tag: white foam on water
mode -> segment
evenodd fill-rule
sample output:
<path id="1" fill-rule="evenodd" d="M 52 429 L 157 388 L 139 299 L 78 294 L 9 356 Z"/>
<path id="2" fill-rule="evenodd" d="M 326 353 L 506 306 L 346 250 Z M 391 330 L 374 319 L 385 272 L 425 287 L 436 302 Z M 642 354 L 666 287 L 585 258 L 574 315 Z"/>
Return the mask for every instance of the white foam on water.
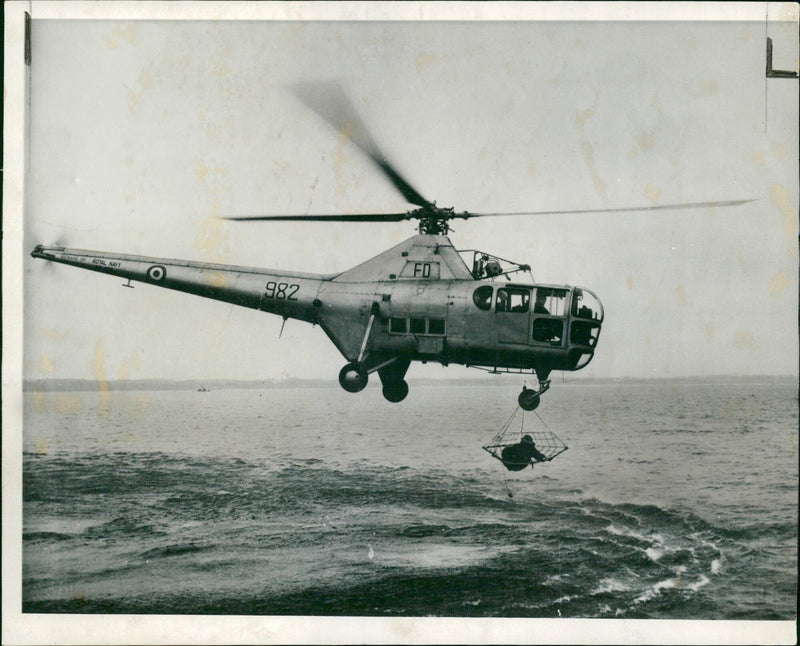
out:
<path id="1" fill-rule="evenodd" d="M 716 575 L 720 573 L 723 569 L 723 567 L 721 559 L 714 559 L 711 564 L 710 569 L 711 569 L 711 573 Z"/>
<path id="2" fill-rule="evenodd" d="M 604 529 L 607 532 L 614 535 L 634 538 L 643 542 L 652 543 L 656 545 L 664 545 L 664 539 L 662 535 L 658 533 L 647 535 L 629 528 L 619 528 L 612 523 Z"/>
<path id="3" fill-rule="evenodd" d="M 33 522 L 29 521 L 25 524 L 24 529 L 26 533 L 40 532 L 49 533 L 54 533 L 68 535 L 78 535 L 93 527 L 98 527 L 110 521 L 110 517 L 80 519 L 70 518 L 60 518 L 52 517 L 47 519 L 37 519 Z"/>
<path id="4" fill-rule="evenodd" d="M 700 544 L 705 547 L 708 547 L 715 551 L 721 555 L 722 555 L 722 550 L 714 543 L 710 541 L 705 539 L 701 539 Z M 689 537 L 692 538 L 696 538 L 696 534 Z"/>
<path id="5" fill-rule="evenodd" d="M 598 586 L 589 594 L 593 595 L 614 592 L 626 591 L 630 589 L 629 585 L 617 579 L 611 578 L 607 578 L 602 580 Z"/>
<path id="6" fill-rule="evenodd" d="M 658 561 L 664 554 L 663 550 L 652 547 L 645 549 L 645 552 L 650 559 L 654 561 Z"/>
<path id="7" fill-rule="evenodd" d="M 643 551 L 652 561 L 658 562 L 669 549 L 664 543 L 664 539 L 662 535 L 658 533 L 647 535 L 628 528 L 620 528 L 612 523 L 604 529 L 607 533 L 618 536 L 624 536 L 634 538 L 640 541 L 650 544 L 650 547 L 644 548 Z"/>
<path id="8" fill-rule="evenodd" d="M 634 600 L 634 604 L 636 604 L 647 601 L 661 594 L 663 590 L 674 589 L 676 586 L 676 578 L 670 578 L 656 583 L 651 588 L 647 590 L 636 599 Z"/>
<path id="9" fill-rule="evenodd" d="M 688 589 L 694 592 L 698 591 L 701 588 L 710 583 L 710 579 L 704 575 L 701 574 L 699 579 L 694 583 L 688 586 L 687 585 Z"/>
<path id="10" fill-rule="evenodd" d="M 407 546 L 392 550 L 384 550 L 375 560 L 384 566 L 395 566 L 433 568 L 440 568 L 461 567 L 481 563 L 497 555 L 501 550 L 491 550 L 481 546 L 458 545 L 448 544 L 429 544 L 422 546 L 417 546 L 412 549 Z"/>

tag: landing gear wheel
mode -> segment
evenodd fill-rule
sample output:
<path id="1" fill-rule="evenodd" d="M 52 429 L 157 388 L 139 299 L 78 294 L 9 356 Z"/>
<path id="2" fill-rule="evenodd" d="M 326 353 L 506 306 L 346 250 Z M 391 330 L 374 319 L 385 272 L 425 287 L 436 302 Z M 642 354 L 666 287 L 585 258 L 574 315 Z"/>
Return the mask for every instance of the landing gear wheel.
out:
<path id="1" fill-rule="evenodd" d="M 409 386 L 405 380 L 401 380 L 398 382 L 393 382 L 388 385 L 384 385 L 382 391 L 384 398 L 390 402 L 397 403 L 405 399 L 409 391 Z"/>
<path id="2" fill-rule="evenodd" d="M 351 362 L 344 366 L 339 373 L 339 382 L 343 389 L 349 392 L 354 393 L 359 392 L 366 387 L 368 380 L 368 375 L 362 364 L 355 362 Z"/>
<path id="3" fill-rule="evenodd" d="M 530 390 L 524 387 L 518 398 L 518 403 L 521 408 L 526 411 L 533 411 L 539 406 L 540 400 L 540 393 L 534 390 Z"/>

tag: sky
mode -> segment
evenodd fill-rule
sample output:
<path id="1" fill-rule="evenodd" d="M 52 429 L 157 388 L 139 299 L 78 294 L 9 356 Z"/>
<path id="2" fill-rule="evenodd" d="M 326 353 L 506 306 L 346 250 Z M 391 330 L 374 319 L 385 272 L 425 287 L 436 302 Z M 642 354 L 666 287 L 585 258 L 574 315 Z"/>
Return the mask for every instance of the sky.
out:
<path id="1" fill-rule="evenodd" d="M 737 199 L 754 200 L 742 206 L 688 210 L 490 218 L 456 222 L 450 236 L 458 249 L 476 248 L 532 266 L 536 281 L 586 286 L 600 296 L 607 315 L 593 363 L 575 376 L 594 378 L 796 374 L 798 357 L 798 81 L 765 78 L 765 34 L 774 39 L 774 68 L 797 69 L 797 23 L 777 21 L 627 21 L 407 22 L 38 20 L 33 16 L 24 207 L 24 378 L 185 379 L 335 378 L 345 361 L 319 328 L 288 320 L 280 340 L 281 318 L 146 285 L 121 290 L 124 280 L 29 258 L 38 243 L 133 254 L 323 273 L 343 272 L 414 234 L 414 224 L 233 223 L 216 216 L 399 211 L 411 208 L 359 150 L 297 100 L 289 88 L 297 82 L 336 81 L 343 87 L 387 157 L 421 194 L 443 206 L 479 212 L 613 208 Z M 467 377 L 482 374 L 465 368 L 413 365 L 407 377 Z"/>

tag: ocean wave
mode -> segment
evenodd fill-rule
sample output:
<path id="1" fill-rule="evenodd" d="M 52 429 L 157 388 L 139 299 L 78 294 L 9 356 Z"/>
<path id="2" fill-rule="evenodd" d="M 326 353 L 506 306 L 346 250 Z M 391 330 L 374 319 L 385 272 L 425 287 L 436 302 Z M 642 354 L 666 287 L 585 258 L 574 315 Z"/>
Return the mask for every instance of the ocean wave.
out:
<path id="1" fill-rule="evenodd" d="M 214 546 L 192 543 L 186 544 L 171 544 L 150 549 L 138 555 L 142 559 L 154 559 L 206 551 L 213 548 Z"/>
<path id="2" fill-rule="evenodd" d="M 473 404 L 484 389 L 417 390 L 414 405 L 396 407 L 365 425 L 371 403 L 319 390 L 310 401 L 307 392 L 278 389 L 266 392 L 231 391 L 187 405 L 187 393 L 149 393 L 150 407 L 137 420 L 113 407 L 109 417 L 42 415 L 29 407 L 25 421 L 26 449 L 41 435 L 57 452 L 23 455 L 24 528 L 24 611 L 326 615 L 537 616 L 742 619 L 792 618 L 796 610 L 796 451 L 782 451 L 796 425 L 796 388 L 762 387 L 755 402 L 773 402 L 775 406 L 735 408 L 746 388 L 688 386 L 679 391 L 663 386 L 582 386 L 592 424 L 559 389 L 547 408 L 576 448 L 552 465 L 511 475 L 479 449 L 494 412 Z M 712 411 L 728 410 L 736 428 L 726 427 Z M 773 422 L 764 414 L 770 407 L 783 412 Z M 70 596 L 78 587 L 86 595 L 78 600 Z"/>
<path id="3" fill-rule="evenodd" d="M 676 578 L 669 578 L 657 582 L 651 586 L 644 592 L 641 594 L 633 601 L 633 605 L 637 605 L 649 601 L 660 594 L 665 590 L 673 590 L 676 586 Z"/>
<path id="4" fill-rule="evenodd" d="M 83 535 L 87 537 L 100 538 L 142 536 L 152 537 L 163 536 L 167 534 L 166 530 L 161 526 L 157 526 L 149 521 L 147 517 L 143 516 L 139 519 L 123 516 L 119 516 L 110 521 L 89 527 Z"/>
<path id="5" fill-rule="evenodd" d="M 659 561 L 664 555 L 664 550 L 657 548 L 651 547 L 645 549 L 645 553 L 651 560 L 655 561 Z"/>
<path id="6" fill-rule="evenodd" d="M 23 532 L 23 543 L 31 543 L 43 541 L 60 541 L 69 540 L 75 538 L 76 534 L 63 533 L 48 531 L 33 531 L 31 532 Z"/>
<path id="7" fill-rule="evenodd" d="M 701 574 L 697 581 L 688 585 L 687 588 L 692 591 L 695 592 L 702 588 L 710 583 L 710 579 L 704 575 Z"/>
<path id="8" fill-rule="evenodd" d="M 624 592 L 630 591 L 631 587 L 630 583 L 613 578 L 607 578 L 600 581 L 598 585 L 588 593 L 592 596 L 611 593 Z"/>
<path id="9" fill-rule="evenodd" d="M 38 461 L 32 484 L 51 496 L 31 507 L 37 515 L 58 514 L 67 509 L 92 521 L 92 526 L 70 535 L 37 521 L 23 537 L 33 563 L 52 545 L 80 535 L 82 554 L 90 555 L 110 544 L 131 561 L 127 566 L 106 566 L 86 576 L 89 581 L 108 579 L 147 588 L 148 567 L 163 566 L 171 572 L 188 572 L 214 591 L 218 578 L 236 580 L 243 602 L 210 595 L 202 602 L 212 609 L 228 608 L 230 612 L 329 613 L 400 614 L 434 608 L 437 614 L 507 615 L 517 611 L 526 616 L 598 616 L 621 612 L 643 617 L 676 611 L 692 617 L 691 599 L 724 582 L 725 553 L 750 559 L 746 544 L 755 536 L 739 525 L 731 527 L 667 505 L 610 502 L 541 479 L 519 480 L 516 499 L 493 498 L 500 487 L 494 476 L 463 478 L 441 469 L 333 464 L 319 460 L 280 460 L 209 458 L 144 453 Z M 167 608 L 191 613 L 197 607 L 177 593 Z M 289 580 L 299 591 L 281 596 L 270 587 L 282 585 Z M 65 489 L 53 490 L 52 483 L 70 482 Z M 271 590 L 272 600 L 260 600 L 263 590 Z M 145 594 L 135 606 L 146 611 Z M 28 578 L 29 585 L 40 586 L 39 578 Z M 368 544 L 374 548 L 374 559 L 368 559 Z"/>
<path id="10" fill-rule="evenodd" d="M 446 525 L 434 525 L 414 524 L 416 525 L 411 525 L 401 530 L 399 535 L 403 536 L 419 538 L 431 536 L 441 536 L 449 534 L 453 529 Z"/>
<path id="11" fill-rule="evenodd" d="M 662 543 L 663 539 L 661 535 L 657 533 L 646 535 L 636 530 L 629 528 L 618 528 L 613 523 L 604 529 L 610 534 L 632 538 L 640 542 L 646 543 L 650 543 L 654 542 L 658 543 Z"/>

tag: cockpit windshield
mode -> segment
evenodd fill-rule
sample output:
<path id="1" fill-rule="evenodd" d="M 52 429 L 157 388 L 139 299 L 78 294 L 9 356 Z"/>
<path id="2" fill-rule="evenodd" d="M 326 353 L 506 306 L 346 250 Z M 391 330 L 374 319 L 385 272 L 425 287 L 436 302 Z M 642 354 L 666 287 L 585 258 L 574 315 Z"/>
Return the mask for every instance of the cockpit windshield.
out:
<path id="1" fill-rule="evenodd" d="M 603 310 L 602 305 L 599 300 L 593 293 L 586 289 L 575 287 L 572 302 L 572 313 L 573 317 L 601 322 L 603 319 Z"/>

